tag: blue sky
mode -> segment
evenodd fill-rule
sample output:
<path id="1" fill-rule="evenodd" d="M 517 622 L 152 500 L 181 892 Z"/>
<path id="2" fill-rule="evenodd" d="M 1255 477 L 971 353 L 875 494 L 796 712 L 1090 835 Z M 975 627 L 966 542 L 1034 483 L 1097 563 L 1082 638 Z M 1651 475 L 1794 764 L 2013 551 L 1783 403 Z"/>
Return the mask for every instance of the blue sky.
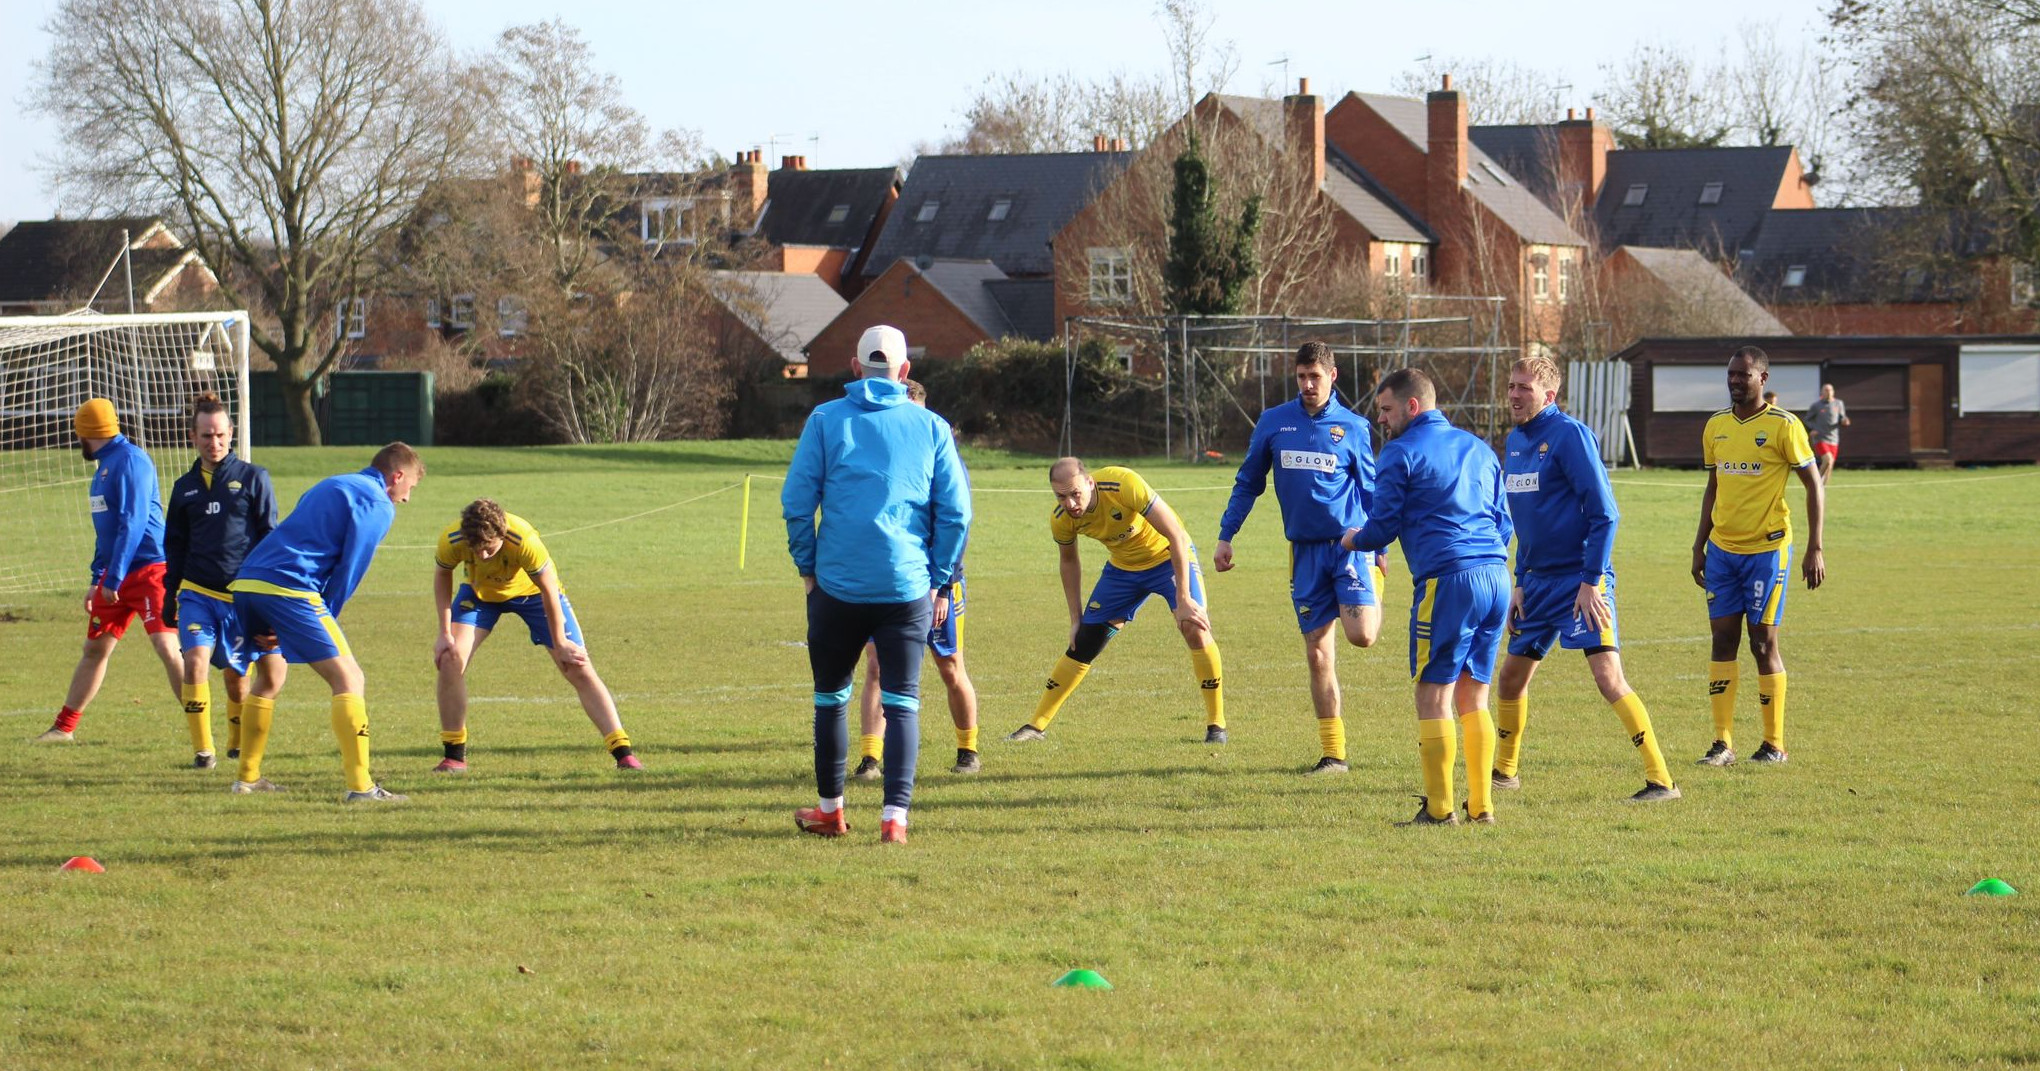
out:
<path id="1" fill-rule="evenodd" d="M 630 102 L 660 127 L 691 128 L 725 156 L 752 146 L 768 147 L 768 157 L 805 152 L 812 167 L 882 166 L 905 158 L 916 141 L 939 139 L 986 76 L 1013 70 L 1098 76 L 1115 70 L 1160 71 L 1167 57 L 1151 0 L 1037 0 L 1012 4 L 899 0 L 885 6 L 791 0 L 774 3 L 639 3 L 587 0 L 565 9 L 557 0 L 422 0 L 455 47 L 479 53 L 505 26 L 563 16 L 589 39 L 601 64 L 621 78 Z M 1435 0 L 1429 3 L 1314 0 L 1206 0 L 1215 17 L 1212 39 L 1234 41 L 1241 61 L 1231 92 L 1274 91 L 1284 76 L 1308 76 L 1319 93 L 1384 89 L 1422 56 L 1495 56 L 1566 74 L 1581 105 L 1599 80 L 1598 65 L 1619 59 L 1638 41 L 1679 41 L 1709 56 L 1746 21 L 1773 23 L 1783 44 L 1810 41 L 1819 33 L 1822 3 L 1813 0 L 1647 0 L 1530 4 L 1505 0 Z M 55 128 L 26 113 L 26 98 L 49 40 L 41 31 L 58 0 L 0 0 L 0 147 L 0 221 L 46 218 L 63 206 L 35 166 L 58 148 Z"/>

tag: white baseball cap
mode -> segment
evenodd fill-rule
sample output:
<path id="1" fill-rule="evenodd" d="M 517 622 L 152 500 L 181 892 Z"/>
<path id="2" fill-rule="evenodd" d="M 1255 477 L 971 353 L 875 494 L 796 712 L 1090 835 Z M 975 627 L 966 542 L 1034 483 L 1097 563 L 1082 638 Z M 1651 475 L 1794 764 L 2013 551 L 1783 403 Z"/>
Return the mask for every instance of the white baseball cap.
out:
<path id="1" fill-rule="evenodd" d="M 857 349 L 857 359 L 860 369 L 867 373 L 883 374 L 889 378 L 896 378 L 899 369 L 908 362 L 906 338 L 898 328 L 879 324 L 866 330 L 860 338 Z"/>

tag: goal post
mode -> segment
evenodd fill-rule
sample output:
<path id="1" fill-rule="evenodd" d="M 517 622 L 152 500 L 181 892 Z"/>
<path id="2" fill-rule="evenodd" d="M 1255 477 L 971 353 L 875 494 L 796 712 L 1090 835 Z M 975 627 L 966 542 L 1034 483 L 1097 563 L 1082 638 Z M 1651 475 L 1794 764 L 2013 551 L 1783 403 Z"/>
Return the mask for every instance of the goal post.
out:
<path id="1" fill-rule="evenodd" d="M 160 497 L 192 461 L 187 419 L 190 399 L 205 390 L 217 394 L 235 416 L 237 454 L 250 457 L 253 416 L 249 387 L 249 317 L 245 311 L 148 314 L 0 317 L 0 594 L 83 589 L 87 582 L 94 539 L 86 494 L 93 467 L 80 455 L 72 421 L 76 408 L 90 397 L 105 397 L 113 403 L 124 434 L 148 453 L 156 465 Z"/>

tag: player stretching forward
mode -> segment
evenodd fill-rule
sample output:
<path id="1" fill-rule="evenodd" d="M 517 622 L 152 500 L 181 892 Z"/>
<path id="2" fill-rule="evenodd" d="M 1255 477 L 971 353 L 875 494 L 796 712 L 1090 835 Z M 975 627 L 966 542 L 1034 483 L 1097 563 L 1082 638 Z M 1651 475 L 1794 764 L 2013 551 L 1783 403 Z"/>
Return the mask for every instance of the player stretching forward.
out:
<path id="1" fill-rule="evenodd" d="M 1151 594 L 1165 598 L 1188 645 L 1206 710 L 1206 743 L 1225 743 L 1221 655 L 1210 630 L 1195 549 L 1180 519 L 1137 473 L 1124 467 L 1104 467 L 1093 476 L 1076 457 L 1064 457 L 1053 464 L 1049 481 L 1058 501 L 1050 517 L 1050 531 L 1060 550 L 1060 574 L 1070 617 L 1070 645 L 1052 671 L 1033 718 L 1006 738 L 1010 741 L 1038 741 L 1111 638 L 1128 622 Z M 1080 534 L 1106 544 L 1110 554 L 1087 603 L 1079 601 L 1081 563 L 1075 543 Z"/>
<path id="2" fill-rule="evenodd" d="M 74 415 L 74 431 L 85 459 L 98 463 L 87 496 L 96 539 L 91 582 L 84 605 L 89 617 L 85 643 L 64 703 L 50 728 L 32 740 L 42 743 L 71 741 L 84 711 L 101 687 L 111 654 L 135 617 L 139 616 L 150 643 L 165 668 L 171 690 L 182 702 L 181 672 L 172 625 L 164 621 L 164 517 L 157 490 L 155 467 L 147 454 L 122 434 L 112 402 L 94 397 L 79 406 Z M 193 734 L 194 751 L 208 751 L 210 747 Z"/>
<path id="3" fill-rule="evenodd" d="M 1706 592 L 1712 637 L 1709 689 L 1716 738 L 1699 764 L 1724 767 L 1734 763 L 1732 727 L 1739 680 L 1740 619 L 1746 619 L 1752 654 L 1757 664 L 1763 740 L 1750 761 L 1782 764 L 1788 758 L 1783 739 L 1788 679 L 1778 641 L 1790 571 L 1792 532 L 1784 491 L 1787 469 L 1795 472 L 1806 489 L 1809 541 L 1801 571 L 1809 591 L 1824 582 L 1823 538 L 1824 490 L 1803 423 L 1789 411 L 1761 402 L 1770 362 L 1762 349 L 1746 345 L 1735 352 L 1726 369 L 1731 406 L 1714 414 L 1704 427 L 1703 454 L 1709 470 L 1692 557 L 1692 577 Z"/>
<path id="4" fill-rule="evenodd" d="M 166 516 L 166 607 L 169 622 L 178 629 L 183 651 L 182 697 L 199 769 L 215 766 L 211 728 L 210 665 L 223 670 L 228 704 L 228 758 L 238 758 L 242 711 L 248 692 L 248 663 L 243 659 L 228 589 L 247 554 L 277 525 L 277 503 L 267 469 L 240 459 L 231 452 L 234 429 L 224 403 L 213 393 L 203 393 L 192 401 L 190 435 L 197 457 L 191 468 L 172 485 Z"/>
<path id="5" fill-rule="evenodd" d="M 1555 401 L 1563 378 L 1556 363 L 1539 355 L 1514 362 L 1506 392 L 1516 428 L 1508 435 L 1504 468 L 1510 514 L 1518 540 L 1507 652 L 1500 673 L 1496 714 L 1498 742 L 1491 780 L 1494 788 L 1519 789 L 1518 763 L 1528 711 L 1530 682 L 1555 640 L 1562 649 L 1582 651 L 1602 697 L 1611 704 L 1643 760 L 1646 785 L 1628 799 L 1638 803 L 1681 798 L 1664 760 L 1646 708 L 1627 683 L 1620 661 L 1612 551 L 1619 516 L 1593 431 L 1558 409 Z"/>
<path id="6" fill-rule="evenodd" d="M 1379 636 L 1381 573 L 1372 555 L 1346 551 L 1337 544 L 1344 531 L 1365 524 L 1374 483 L 1375 466 L 1367 420 L 1338 401 L 1336 358 L 1330 346 L 1315 341 L 1302 344 L 1294 358 L 1299 398 L 1266 410 L 1257 422 L 1221 524 L 1213 562 L 1220 573 L 1234 566 L 1232 541 L 1266 487 L 1271 466 L 1286 537 L 1291 541 L 1291 598 L 1302 633 L 1322 756 L 1310 774 L 1343 773 L 1348 769 L 1333 629 L 1336 620 L 1349 644 L 1370 648 Z"/>
<path id="7" fill-rule="evenodd" d="M 957 756 L 951 772 L 971 775 L 982 771 L 982 763 L 978 750 L 977 697 L 960 649 L 966 601 L 964 569 L 960 557 L 950 583 L 936 590 L 933 600 L 933 617 L 926 641 L 944 685 L 957 741 Z M 880 674 L 876 645 L 866 645 L 866 677 L 860 700 L 860 761 L 853 775 L 859 780 L 875 780 L 882 776 L 883 739 L 885 724 L 879 680 Z M 914 379 L 902 381 L 910 402 L 926 407 L 926 389 Z"/>
<path id="8" fill-rule="evenodd" d="M 251 676 L 250 695 L 244 703 L 238 778 L 229 789 L 237 794 L 280 790 L 259 772 L 283 675 L 273 672 L 277 653 L 288 661 L 306 663 L 331 687 L 331 726 L 339 746 L 348 789 L 344 802 L 396 802 L 408 798 L 377 786 L 370 775 L 370 745 L 363 674 L 336 619 L 366 573 L 376 548 L 394 522 L 394 504 L 405 502 L 425 473 L 424 463 L 410 446 L 397 441 L 378 451 L 368 469 L 322 479 L 300 498 L 292 512 L 248 556 L 232 585 L 236 620 L 245 643 L 262 657 Z"/>
<path id="9" fill-rule="evenodd" d="M 1456 738 L 1463 732 L 1468 784 L 1467 814 L 1473 822 L 1493 823 L 1489 772 L 1496 747 L 1496 728 L 1487 708 L 1488 688 L 1508 609 L 1507 543 L 1512 533 L 1499 462 L 1493 450 L 1476 436 L 1453 427 L 1435 407 L 1435 384 L 1423 371 L 1407 368 L 1389 374 L 1376 391 L 1376 408 L 1389 442 L 1378 459 L 1372 514 L 1364 527 L 1346 534 L 1347 549 L 1380 550 L 1398 538 L 1415 584 L 1410 623 L 1410 665 L 1415 687 L 1420 757 L 1427 791 L 1414 818 L 1400 825 L 1458 824 L 1453 802 L 1453 769 Z M 1460 732 L 1451 724 L 1456 709 Z"/>
<path id="10" fill-rule="evenodd" d="M 559 670 L 575 690 L 584 710 L 619 769 L 641 769 L 610 693 L 590 662 L 575 615 L 544 544 L 533 526 L 489 499 L 477 499 L 462 510 L 459 521 L 440 535 L 437 547 L 434 593 L 439 631 L 433 655 L 438 674 L 437 696 L 444 756 L 434 773 L 455 774 L 466 772 L 468 696 L 464 677 L 473 655 L 506 612 L 524 621 L 533 644 L 545 647 Z M 465 567 L 465 579 L 457 593 L 453 589 L 454 570 Z"/>

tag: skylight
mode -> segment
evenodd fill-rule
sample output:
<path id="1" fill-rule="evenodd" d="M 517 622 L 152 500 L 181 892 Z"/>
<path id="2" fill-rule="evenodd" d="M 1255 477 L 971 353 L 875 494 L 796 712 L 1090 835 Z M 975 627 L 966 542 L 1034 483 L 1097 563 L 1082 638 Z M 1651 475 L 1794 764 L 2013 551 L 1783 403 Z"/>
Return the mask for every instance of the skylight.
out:
<path id="1" fill-rule="evenodd" d="M 935 219 L 939 210 L 939 201 L 935 200 L 923 201 L 916 215 L 916 222 L 929 222 Z"/>
<path id="2" fill-rule="evenodd" d="M 1720 203 L 1724 185 L 1723 181 L 1707 182 L 1700 193 L 1698 204 L 1703 205 L 1716 205 Z"/>
<path id="3" fill-rule="evenodd" d="M 1805 265 L 1792 265 L 1787 268 L 1782 286 L 1789 288 L 1795 288 L 1803 286 L 1807 269 Z"/>
<path id="4" fill-rule="evenodd" d="M 1631 184 L 1627 190 L 1622 203 L 1624 207 L 1634 207 L 1643 205 L 1648 191 L 1648 184 Z"/>
<path id="5" fill-rule="evenodd" d="M 1007 218 L 1012 205 L 1012 200 L 1004 198 L 993 201 L 987 217 L 987 221 L 1001 221 Z"/>
<path id="6" fill-rule="evenodd" d="M 838 224 L 844 222 L 847 218 L 850 208 L 849 204 L 836 204 L 829 213 L 826 222 L 830 224 Z"/>

